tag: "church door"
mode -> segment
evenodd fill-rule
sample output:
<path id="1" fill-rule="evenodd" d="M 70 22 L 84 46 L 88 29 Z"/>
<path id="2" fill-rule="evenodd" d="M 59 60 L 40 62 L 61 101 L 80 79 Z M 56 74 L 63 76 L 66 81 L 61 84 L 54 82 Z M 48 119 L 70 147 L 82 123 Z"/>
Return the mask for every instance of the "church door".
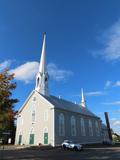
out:
<path id="1" fill-rule="evenodd" d="M 48 144 L 48 133 L 44 133 L 44 144 Z"/>
<path id="2" fill-rule="evenodd" d="M 22 135 L 19 135 L 19 137 L 18 144 L 21 145 L 22 141 Z"/>
<path id="3" fill-rule="evenodd" d="M 29 144 L 34 144 L 34 134 L 30 134 Z"/>

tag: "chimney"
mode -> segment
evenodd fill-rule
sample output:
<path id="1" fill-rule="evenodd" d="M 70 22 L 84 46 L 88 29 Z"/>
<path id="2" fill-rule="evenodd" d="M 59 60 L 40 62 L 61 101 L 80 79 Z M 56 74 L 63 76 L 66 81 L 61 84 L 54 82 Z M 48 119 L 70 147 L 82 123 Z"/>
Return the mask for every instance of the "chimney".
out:
<path id="1" fill-rule="evenodd" d="M 107 126 L 108 134 L 109 136 L 109 138 L 112 142 L 112 137 L 110 125 L 109 120 L 108 113 L 107 112 L 103 113 L 105 114 L 105 118 Z"/>

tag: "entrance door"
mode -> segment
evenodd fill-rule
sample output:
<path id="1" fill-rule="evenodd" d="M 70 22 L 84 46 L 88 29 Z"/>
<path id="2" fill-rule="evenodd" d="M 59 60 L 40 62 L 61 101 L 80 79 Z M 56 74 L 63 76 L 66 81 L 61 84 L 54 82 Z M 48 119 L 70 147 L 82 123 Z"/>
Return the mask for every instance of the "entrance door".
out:
<path id="1" fill-rule="evenodd" d="M 29 144 L 34 144 L 34 134 L 30 134 Z"/>
<path id="2" fill-rule="evenodd" d="M 48 133 L 44 133 L 44 144 L 48 144 Z"/>
<path id="3" fill-rule="evenodd" d="M 19 135 L 19 139 L 18 144 L 21 145 L 22 141 L 22 135 Z"/>

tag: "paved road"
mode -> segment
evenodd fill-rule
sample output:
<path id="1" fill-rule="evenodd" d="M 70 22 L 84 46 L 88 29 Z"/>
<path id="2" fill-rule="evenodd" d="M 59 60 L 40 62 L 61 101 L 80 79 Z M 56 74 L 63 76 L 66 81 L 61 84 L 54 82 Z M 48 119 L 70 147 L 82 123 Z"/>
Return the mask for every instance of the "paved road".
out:
<path id="1" fill-rule="evenodd" d="M 79 152 L 73 151 L 65 151 L 60 148 L 51 149 L 47 150 L 33 149 L 21 149 L 17 150 L 13 149 L 5 150 L 0 150 L 0 160 L 120 160 L 120 147 L 111 147 L 107 148 L 101 147 L 103 148 L 85 148 L 84 151 Z"/>

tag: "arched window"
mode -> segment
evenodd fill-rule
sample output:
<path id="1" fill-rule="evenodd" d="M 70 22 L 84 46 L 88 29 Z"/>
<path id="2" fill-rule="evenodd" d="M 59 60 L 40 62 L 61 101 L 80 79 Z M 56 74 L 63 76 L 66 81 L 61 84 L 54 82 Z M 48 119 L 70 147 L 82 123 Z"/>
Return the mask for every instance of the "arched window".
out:
<path id="1" fill-rule="evenodd" d="M 59 116 L 59 136 L 65 136 L 65 121 L 64 123 L 65 119 L 64 121 L 64 115 L 61 113 Z"/>
<path id="2" fill-rule="evenodd" d="M 48 119 L 48 110 L 45 110 L 44 113 L 44 121 L 47 121 Z"/>
<path id="3" fill-rule="evenodd" d="M 72 136 L 76 136 L 76 121 L 74 116 L 72 116 L 71 119 L 71 134 Z"/>
<path id="4" fill-rule="evenodd" d="M 93 121 L 89 120 L 89 125 L 88 123 L 89 127 L 89 136 L 93 136 L 93 131 L 92 122 Z"/>
<path id="5" fill-rule="evenodd" d="M 35 110 L 32 110 L 32 122 L 35 122 Z"/>
<path id="6" fill-rule="evenodd" d="M 86 135 L 85 129 L 85 125 L 84 120 L 85 119 L 81 118 L 81 135 L 84 136 Z"/>
<path id="7" fill-rule="evenodd" d="M 100 136 L 100 132 L 98 122 L 96 120 L 95 124 L 96 132 L 97 136 Z"/>

